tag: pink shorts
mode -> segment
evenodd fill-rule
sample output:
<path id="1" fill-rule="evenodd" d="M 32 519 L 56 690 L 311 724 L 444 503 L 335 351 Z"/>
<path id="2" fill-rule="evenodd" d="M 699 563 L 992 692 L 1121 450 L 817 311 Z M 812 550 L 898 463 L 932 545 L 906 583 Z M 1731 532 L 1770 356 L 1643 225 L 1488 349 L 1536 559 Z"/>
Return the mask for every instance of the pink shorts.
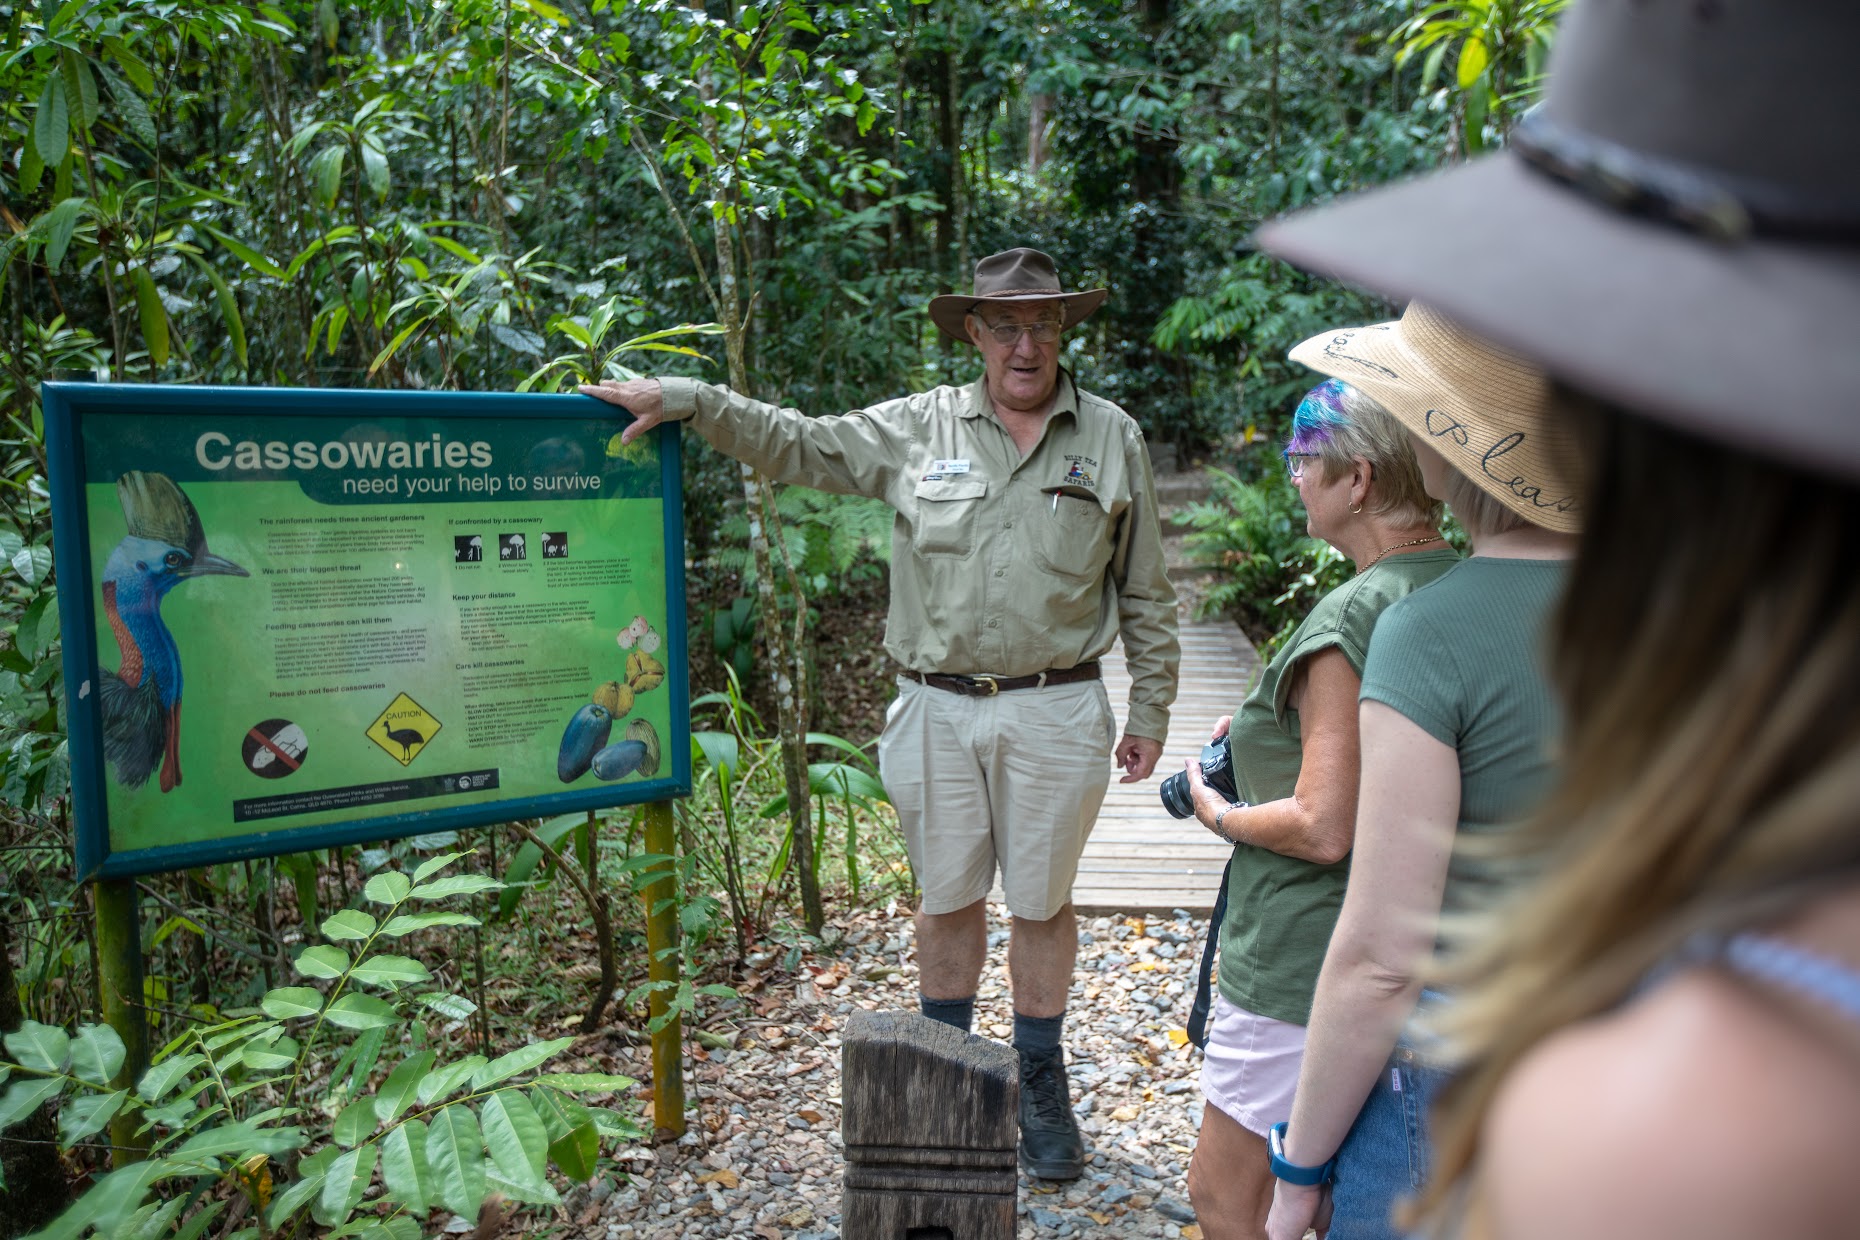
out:
<path id="1" fill-rule="evenodd" d="M 1242 1126 L 1263 1138 L 1278 1121 L 1289 1120 L 1306 1042 L 1307 1027 L 1255 1014 L 1235 1006 L 1217 992 L 1214 997 L 1200 1082 L 1205 1099 Z"/>

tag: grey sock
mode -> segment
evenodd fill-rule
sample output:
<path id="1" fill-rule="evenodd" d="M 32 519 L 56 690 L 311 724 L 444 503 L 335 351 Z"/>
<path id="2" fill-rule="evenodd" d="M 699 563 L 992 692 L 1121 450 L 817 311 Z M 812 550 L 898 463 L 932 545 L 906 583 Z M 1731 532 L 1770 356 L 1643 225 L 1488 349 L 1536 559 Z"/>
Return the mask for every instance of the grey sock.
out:
<path id="1" fill-rule="evenodd" d="M 1014 1018 L 1013 1045 L 1024 1054 L 1037 1055 L 1057 1051 L 1060 1047 L 1065 1013 L 1050 1017 L 1032 1017 L 1016 1012 Z"/>

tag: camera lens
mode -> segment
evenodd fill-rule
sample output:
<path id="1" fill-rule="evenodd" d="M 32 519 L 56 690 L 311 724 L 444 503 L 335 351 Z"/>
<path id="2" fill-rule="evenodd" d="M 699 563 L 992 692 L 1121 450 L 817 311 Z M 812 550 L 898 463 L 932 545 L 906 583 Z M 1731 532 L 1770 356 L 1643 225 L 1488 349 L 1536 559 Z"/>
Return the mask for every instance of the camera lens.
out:
<path id="1" fill-rule="evenodd" d="M 1195 811 L 1192 799 L 1192 792 L 1186 772 L 1178 772 L 1164 780 L 1160 786 L 1159 795 L 1165 809 L 1176 819 L 1184 819 L 1194 816 Z"/>

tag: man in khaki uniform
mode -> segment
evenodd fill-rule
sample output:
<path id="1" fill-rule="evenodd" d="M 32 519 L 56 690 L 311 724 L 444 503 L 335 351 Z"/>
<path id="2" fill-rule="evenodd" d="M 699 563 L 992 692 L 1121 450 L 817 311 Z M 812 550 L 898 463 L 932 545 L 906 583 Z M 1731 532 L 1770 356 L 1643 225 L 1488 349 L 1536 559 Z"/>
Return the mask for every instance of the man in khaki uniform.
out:
<path id="1" fill-rule="evenodd" d="M 1070 889 L 1115 760 L 1126 783 L 1148 778 L 1162 751 L 1179 660 L 1174 592 L 1165 574 L 1153 482 L 1140 429 L 1118 406 L 1079 390 L 1058 364 L 1060 334 L 1101 305 L 1106 290 L 1064 293 L 1050 257 L 1018 248 L 977 263 L 974 294 L 935 297 L 928 310 L 940 330 L 981 350 L 985 375 L 965 387 L 944 386 L 840 416 L 813 418 L 680 377 L 607 383 L 580 389 L 631 411 L 627 442 L 666 419 L 685 420 L 714 447 L 784 482 L 883 498 L 896 510 L 886 648 L 902 669 L 880 748 L 881 771 L 924 894 L 915 922 L 923 1011 L 967 1031 L 986 953 L 985 900 L 998 865 L 1012 921 L 1008 958 L 1015 1012 L 1014 1042 L 1022 1057 L 1021 1158 L 1030 1175 L 1069 1180 L 1082 1174 L 1082 1144 L 1070 1104 L 1059 1037 L 1078 944 Z M 1121 633 L 1132 681 L 1125 732 L 1119 740 L 1097 661 Z"/>

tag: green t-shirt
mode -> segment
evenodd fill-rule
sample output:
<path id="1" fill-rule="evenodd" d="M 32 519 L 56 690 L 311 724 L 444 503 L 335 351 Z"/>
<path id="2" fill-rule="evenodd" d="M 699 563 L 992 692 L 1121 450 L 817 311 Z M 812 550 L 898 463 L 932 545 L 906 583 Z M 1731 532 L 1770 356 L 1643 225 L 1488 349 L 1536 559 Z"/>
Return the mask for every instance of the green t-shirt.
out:
<path id="1" fill-rule="evenodd" d="M 1220 988 L 1227 1000 L 1249 1012 L 1305 1025 L 1319 969 L 1340 906 L 1347 875 L 1347 861 L 1324 866 L 1245 844 L 1236 847 L 1227 870 L 1228 904 L 1220 935 Z M 1229 726 L 1239 797 L 1253 805 L 1293 796 L 1302 759 L 1299 714 L 1287 704 L 1295 668 L 1301 660 L 1329 648 L 1338 648 L 1361 677 L 1380 615 L 1395 602 L 1459 564 L 1457 552 L 1444 548 L 1388 557 L 1323 597 L 1269 664 Z"/>
<path id="2" fill-rule="evenodd" d="M 1565 581 L 1566 561 L 1472 557 L 1426 589 L 1390 609 L 1377 629 L 1375 650 L 1364 671 L 1361 698 L 1386 704 L 1458 752 L 1461 777 L 1458 833 L 1481 833 L 1513 825 L 1529 814 L 1547 791 L 1553 770 L 1552 746 L 1561 715 L 1545 674 L 1545 626 Z M 1457 854 L 1450 869 L 1442 907 L 1449 913 L 1469 908 L 1482 881 Z"/>

